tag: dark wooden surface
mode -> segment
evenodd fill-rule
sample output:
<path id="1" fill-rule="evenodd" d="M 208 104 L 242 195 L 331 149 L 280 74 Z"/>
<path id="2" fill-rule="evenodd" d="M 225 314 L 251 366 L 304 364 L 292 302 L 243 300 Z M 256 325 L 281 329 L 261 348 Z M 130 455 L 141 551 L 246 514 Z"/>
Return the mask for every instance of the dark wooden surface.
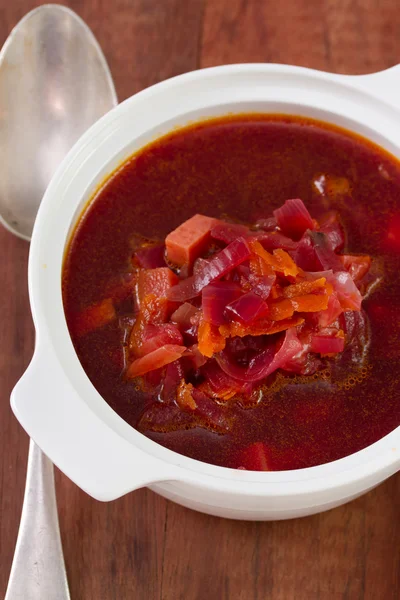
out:
<path id="1" fill-rule="evenodd" d="M 393 477 L 374 491 L 342 508 L 301 520 L 270 523 L 233 522 L 198 514 L 166 501 L 145 489 L 114 502 L 103 504 L 93 501 L 57 472 L 57 488 L 61 527 L 72 600 L 286 600 L 349 599 L 387 600 L 400 598 L 400 474 Z M 96 34 L 109 62 L 120 99 L 163 79 L 200 67 L 225 63 L 259 61 L 290 63 L 344 73 L 366 73 L 400 63 L 400 12 L 397 0 L 73 0 L 67 3 L 83 17 Z M 0 342 L 0 598 L 4 595 L 16 538 L 23 495 L 28 439 L 10 412 L 9 397 L 11 389 L 32 356 L 34 333 L 28 305 L 26 274 L 28 245 L 0 228 Z M 28 10 L 41 3 L 28 0 L 0 0 L 0 44 L 5 40 L 12 27 Z"/>

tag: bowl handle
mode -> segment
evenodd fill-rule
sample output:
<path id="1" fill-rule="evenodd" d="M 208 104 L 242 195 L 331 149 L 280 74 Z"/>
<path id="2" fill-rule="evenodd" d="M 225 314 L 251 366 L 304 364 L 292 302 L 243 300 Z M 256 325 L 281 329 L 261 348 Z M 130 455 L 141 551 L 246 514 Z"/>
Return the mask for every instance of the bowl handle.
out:
<path id="1" fill-rule="evenodd" d="M 131 491 L 158 482 L 182 479 L 181 468 L 148 454 L 130 442 L 102 419 L 82 400 L 70 381 L 65 376 L 57 359 L 48 352 L 44 355 L 37 350 L 27 370 L 15 387 L 11 396 L 11 404 L 16 417 L 29 435 L 56 466 L 81 488 L 94 498 L 103 501 L 113 500 Z M 105 404 L 105 411 L 112 410 Z"/>
<path id="2" fill-rule="evenodd" d="M 355 85 L 360 88 L 388 103 L 396 107 L 400 107 L 400 64 L 372 74 L 351 76 L 344 76 Z"/>

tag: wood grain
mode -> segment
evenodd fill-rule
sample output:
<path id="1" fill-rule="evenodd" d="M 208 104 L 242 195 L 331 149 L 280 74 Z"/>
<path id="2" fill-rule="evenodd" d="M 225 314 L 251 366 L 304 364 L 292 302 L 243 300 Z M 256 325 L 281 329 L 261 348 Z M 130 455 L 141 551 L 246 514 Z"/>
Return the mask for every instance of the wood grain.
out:
<path id="1" fill-rule="evenodd" d="M 400 476 L 395 476 L 369 494 L 339 509 L 301 520 L 270 523 L 232 522 L 199 514 L 166 501 L 145 489 L 109 504 L 96 503 L 57 472 L 57 488 L 62 535 L 72 598 L 76 600 L 299 600 L 397 600 L 400 596 L 399 518 Z M 68 4 L 85 19 L 101 43 L 112 70 L 120 100 L 162 79 L 196 68 L 234 62 L 282 62 L 345 73 L 364 73 L 395 65 L 400 59 L 400 13 L 397 0 L 280 0 L 113 0 L 71 0 Z M 22 501 L 28 440 L 8 408 L 10 391 L 27 364 L 33 351 L 34 335 L 28 304 L 26 276 L 28 245 L 0 229 L 1 332 L 0 365 L 1 390 L 0 421 L 0 597 L 3 597 L 13 554 Z M 29 10 L 41 2 L 0 0 L 0 43 L 4 41 L 13 25 Z"/>

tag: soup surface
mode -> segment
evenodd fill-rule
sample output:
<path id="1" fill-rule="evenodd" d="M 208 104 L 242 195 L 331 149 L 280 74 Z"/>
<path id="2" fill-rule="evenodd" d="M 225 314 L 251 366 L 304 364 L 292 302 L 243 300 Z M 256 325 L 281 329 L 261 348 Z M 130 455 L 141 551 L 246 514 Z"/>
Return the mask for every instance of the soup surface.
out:
<path id="1" fill-rule="evenodd" d="M 400 292 L 400 165 L 394 158 L 375 145 L 346 131 L 308 119 L 278 115 L 239 115 L 204 122 L 179 130 L 152 143 L 130 159 L 111 176 L 84 212 L 73 235 L 66 255 L 62 282 L 65 313 L 75 349 L 83 367 L 94 386 L 113 409 L 132 426 L 162 445 L 193 458 L 225 467 L 281 470 L 307 467 L 335 460 L 366 447 L 394 429 L 400 422 L 399 364 Z M 268 217 L 289 198 L 301 198 L 315 219 L 333 209 L 338 212 L 346 234 L 344 253 L 371 255 L 373 262 L 370 289 L 363 302 L 369 331 L 357 356 L 350 352 L 325 360 L 324 368 L 311 375 L 292 375 L 277 371 L 265 384 L 254 402 L 247 404 L 240 397 L 216 403 L 218 410 L 226 411 L 230 425 L 224 432 L 201 424 L 182 422 L 172 428 L 150 417 L 163 401 L 145 386 L 126 378 L 126 344 L 132 323 L 133 293 L 120 298 L 116 317 L 101 327 L 77 331 L 77 316 L 131 282 L 132 257 L 136 249 L 149 242 L 163 242 L 168 233 L 196 213 L 246 224 Z"/>

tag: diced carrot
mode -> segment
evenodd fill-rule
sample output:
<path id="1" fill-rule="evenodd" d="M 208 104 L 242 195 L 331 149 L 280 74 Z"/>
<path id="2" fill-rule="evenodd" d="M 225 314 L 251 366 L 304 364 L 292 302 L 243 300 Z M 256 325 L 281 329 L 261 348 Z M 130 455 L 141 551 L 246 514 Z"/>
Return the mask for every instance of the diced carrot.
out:
<path id="1" fill-rule="evenodd" d="M 213 218 L 199 214 L 198 213 L 183 223 L 166 237 L 166 247 L 167 259 L 172 263 L 180 266 L 193 264 L 194 260 L 200 256 L 207 247 L 211 237 L 210 231 L 218 221 Z"/>
<path id="2" fill-rule="evenodd" d="M 348 179 L 344 177 L 340 177 L 325 175 L 323 184 L 324 188 L 324 193 L 328 196 L 334 197 L 337 196 L 341 196 L 350 194 L 351 190 L 351 185 Z"/>
<path id="3" fill-rule="evenodd" d="M 143 299 L 141 303 L 141 307 L 131 331 L 129 343 L 129 350 L 136 356 L 141 356 L 141 348 L 143 341 L 143 332 L 146 325 L 151 324 L 157 325 L 165 322 L 167 311 L 168 302 L 166 298 L 158 298 L 153 294 L 147 294 Z"/>
<path id="4" fill-rule="evenodd" d="M 189 410 L 193 411 L 198 407 L 192 395 L 193 385 L 189 383 L 187 384 L 183 378 L 177 388 L 176 401 L 179 407 L 184 410 Z"/>
<path id="5" fill-rule="evenodd" d="M 273 270 L 271 266 L 264 261 L 261 257 L 257 255 L 253 255 L 249 261 L 250 270 L 254 275 L 261 276 L 265 276 L 273 274 Z"/>
<path id="6" fill-rule="evenodd" d="M 245 325 L 235 322 L 225 325 L 220 326 L 219 330 L 222 336 L 226 338 L 229 337 L 233 337 L 237 336 L 242 337 L 249 335 L 255 336 L 262 335 L 268 335 L 280 332 L 290 328 L 298 326 L 304 322 L 304 318 L 296 316 L 276 322 L 264 319 L 263 319 L 250 325 Z"/>
<path id="7" fill-rule="evenodd" d="M 143 334 L 144 328 L 146 324 L 143 313 L 139 313 L 132 328 L 130 333 L 129 344 L 129 350 L 134 356 L 139 357 L 141 354 L 141 348 L 143 341 Z"/>
<path id="8" fill-rule="evenodd" d="M 166 322 L 168 318 L 177 307 L 176 303 L 167 300 L 167 293 L 170 288 L 177 284 L 179 280 L 175 273 L 167 267 L 162 267 L 153 269 L 141 269 L 138 276 L 137 293 L 137 302 L 141 311 L 143 300 L 147 297 L 152 296 L 157 300 L 152 304 L 158 308 L 159 318 L 158 322 Z M 154 319 L 146 321 L 155 323 Z"/>
<path id="9" fill-rule="evenodd" d="M 286 298 L 291 298 L 302 295 L 310 293 L 314 291 L 325 287 L 326 282 L 326 278 L 322 277 L 313 281 L 308 281 L 304 280 L 296 284 L 290 285 L 283 289 L 283 296 Z"/>
<path id="10" fill-rule="evenodd" d="M 217 327 L 204 320 L 201 320 L 199 325 L 198 334 L 198 349 L 201 354 L 210 358 L 216 353 L 224 349 L 225 345 L 225 339 Z"/>
<path id="11" fill-rule="evenodd" d="M 275 270 L 282 273 L 286 276 L 296 277 L 300 271 L 296 264 L 287 252 L 281 249 L 277 249 L 271 254 L 266 250 L 263 247 L 258 241 L 250 239 L 249 244 L 253 252 L 261 258 L 264 262 Z"/>
<path id="12" fill-rule="evenodd" d="M 299 274 L 300 270 L 295 263 L 288 253 L 284 250 L 280 249 L 277 249 L 273 251 L 274 258 L 277 260 L 279 266 L 277 270 L 282 272 L 286 276 L 290 276 L 295 277 Z"/>
<path id="13" fill-rule="evenodd" d="M 127 371 L 126 375 L 128 379 L 143 375 L 148 372 L 162 367 L 180 358 L 185 351 L 187 347 L 167 344 L 140 358 L 138 358 L 132 362 Z"/>
<path id="14" fill-rule="evenodd" d="M 273 255 L 268 252 L 268 251 L 264 249 L 259 241 L 250 239 L 248 243 L 249 243 L 251 250 L 268 265 L 273 268 L 276 266 Z"/>
<path id="15" fill-rule="evenodd" d="M 245 326 L 237 322 L 232 322 L 219 326 L 219 329 L 218 327 L 219 332 L 223 338 L 233 337 L 235 335 L 239 335 L 241 334 L 231 333 L 234 330 L 247 331 L 249 326 Z M 241 336 L 242 337 L 248 334 L 247 333 L 243 333 Z"/>
<path id="16" fill-rule="evenodd" d="M 329 296 L 326 292 L 325 294 L 308 294 L 296 297 L 291 299 L 291 302 L 294 308 L 297 312 L 317 312 L 322 310 L 326 310 L 328 306 Z"/>
<path id="17" fill-rule="evenodd" d="M 146 323 L 161 324 L 163 320 L 165 310 L 165 306 L 168 302 L 165 297 L 156 297 L 156 295 L 152 293 L 146 295 L 143 299 L 141 307 L 141 312 Z"/>
<path id="18" fill-rule="evenodd" d="M 83 310 L 77 317 L 72 326 L 75 334 L 80 337 L 109 323 L 117 317 L 112 298 L 108 298 Z"/>
<path id="19" fill-rule="evenodd" d="M 283 291 L 282 287 L 278 284 L 275 284 L 272 288 L 270 294 L 270 299 L 275 300 L 282 297 L 283 295 Z"/>
<path id="20" fill-rule="evenodd" d="M 168 290 L 179 282 L 179 279 L 173 271 L 167 267 L 160 267 L 153 269 L 142 269 L 139 271 L 138 284 L 138 293 L 139 303 L 146 295 L 153 294 L 159 298 L 167 297 Z"/>
<path id="21" fill-rule="evenodd" d="M 269 316 L 270 320 L 275 321 L 279 321 L 290 318 L 294 314 L 295 309 L 290 299 L 279 299 L 268 303 L 270 311 Z"/>

